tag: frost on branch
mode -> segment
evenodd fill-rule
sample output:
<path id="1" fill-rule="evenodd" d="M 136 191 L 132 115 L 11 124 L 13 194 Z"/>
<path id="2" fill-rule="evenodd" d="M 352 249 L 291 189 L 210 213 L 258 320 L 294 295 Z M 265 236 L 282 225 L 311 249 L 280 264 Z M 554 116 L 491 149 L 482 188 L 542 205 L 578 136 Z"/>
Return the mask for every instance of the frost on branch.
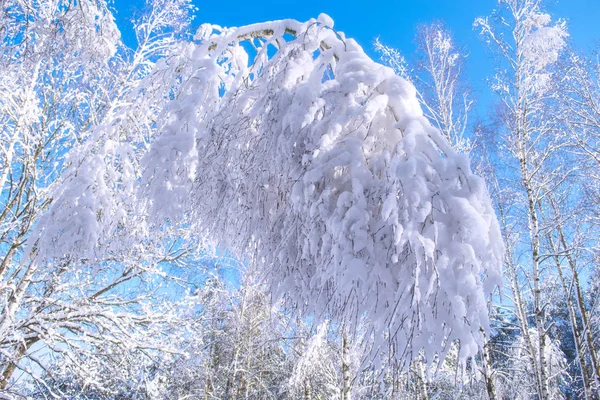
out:
<path id="1" fill-rule="evenodd" d="M 498 284 L 503 247 L 498 226 L 483 181 L 471 173 L 467 157 L 456 153 L 423 116 L 413 86 L 389 69 L 371 60 L 357 43 L 334 32 L 331 19 L 323 17 L 303 23 L 287 20 L 228 29 L 203 25 L 195 43 L 186 44 L 179 55 L 159 62 L 163 82 L 178 82 L 178 93 L 167 102 L 157 124 L 158 134 L 144 158 L 144 171 L 139 191 L 156 225 L 184 220 L 204 232 L 205 244 L 223 246 L 261 266 L 275 293 L 317 318 L 332 314 L 349 326 L 365 315 L 370 321 L 376 350 L 389 340 L 392 356 L 410 358 L 424 347 L 429 361 L 436 352 L 444 353 L 450 340 L 460 339 L 462 357 L 473 355 L 481 343 L 479 328 L 488 325 L 485 296 Z M 166 69 L 177 79 L 166 78 Z M 81 246 L 95 247 L 92 241 Z"/>

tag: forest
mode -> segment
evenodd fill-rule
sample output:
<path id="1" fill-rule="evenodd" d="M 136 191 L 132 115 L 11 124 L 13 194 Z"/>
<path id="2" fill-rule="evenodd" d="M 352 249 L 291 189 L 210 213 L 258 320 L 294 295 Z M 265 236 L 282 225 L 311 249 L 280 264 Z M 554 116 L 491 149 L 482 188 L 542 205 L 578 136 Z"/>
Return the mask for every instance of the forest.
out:
<path id="1" fill-rule="evenodd" d="M 496 7 L 473 22 L 473 35 L 479 36 L 496 66 L 487 73 L 489 94 L 472 89 L 465 66 L 469 50 L 458 44 L 442 20 L 422 24 L 415 30 L 416 54 L 409 54 L 380 40 L 361 44 L 336 29 L 334 20 L 324 13 L 306 21 L 287 19 L 234 27 L 195 23 L 197 10 L 191 0 L 148 0 L 127 28 L 117 23 L 115 4 L 106 0 L 3 0 L 0 10 L 0 399 L 203 399 L 359 400 L 364 399 L 573 399 L 600 400 L 600 99 L 600 53 L 579 50 L 570 38 L 568 22 L 547 12 L 548 0 L 498 0 Z M 136 45 L 125 44 L 123 29 L 131 29 Z M 476 104 L 491 102 L 484 116 Z"/>

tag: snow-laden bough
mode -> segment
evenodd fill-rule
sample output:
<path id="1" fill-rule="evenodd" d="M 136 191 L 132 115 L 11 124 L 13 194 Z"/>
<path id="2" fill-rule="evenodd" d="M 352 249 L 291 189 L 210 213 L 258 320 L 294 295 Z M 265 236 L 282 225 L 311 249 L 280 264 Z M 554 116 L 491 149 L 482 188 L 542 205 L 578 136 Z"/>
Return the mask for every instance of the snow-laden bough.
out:
<path id="1" fill-rule="evenodd" d="M 424 117 L 411 84 L 368 57 L 356 42 L 333 30 L 333 20 L 323 15 L 304 23 L 287 20 L 226 29 L 203 24 L 192 42 L 182 46 L 180 53 L 159 62 L 153 80 L 176 88 L 157 122 L 157 134 L 141 162 L 142 176 L 131 181 L 138 185 L 138 202 L 148 205 L 147 212 L 154 224 L 193 224 L 209 244 L 218 244 L 261 266 L 275 294 L 318 318 L 333 315 L 347 326 L 366 318 L 377 348 L 391 349 L 392 356 L 410 359 L 423 348 L 429 361 L 437 354 L 444 355 L 451 341 L 460 340 L 462 359 L 474 355 L 482 342 L 481 327 L 488 329 L 486 297 L 499 283 L 503 246 L 497 221 L 483 181 L 471 172 L 468 157 L 456 153 Z M 95 234 L 86 234 L 80 226 L 77 234 L 83 238 L 76 246 L 81 251 L 94 247 L 94 255 L 103 252 Z M 53 247 L 59 246 L 60 239 L 52 238 Z M 109 229 L 125 225 L 112 222 Z"/>

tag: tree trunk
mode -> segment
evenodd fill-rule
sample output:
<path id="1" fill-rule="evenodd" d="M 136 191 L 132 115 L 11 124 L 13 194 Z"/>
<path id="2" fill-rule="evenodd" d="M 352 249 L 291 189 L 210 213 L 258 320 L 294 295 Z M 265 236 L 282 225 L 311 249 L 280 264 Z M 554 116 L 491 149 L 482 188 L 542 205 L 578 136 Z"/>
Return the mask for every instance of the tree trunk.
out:
<path id="1" fill-rule="evenodd" d="M 493 374 L 493 370 L 490 353 L 489 352 L 489 346 L 485 332 L 483 328 L 479 328 L 482 334 L 484 339 L 484 345 L 482 350 L 483 362 L 483 372 L 486 385 L 486 391 L 488 395 L 488 400 L 496 400 L 497 398 L 496 391 Z"/>
<path id="2" fill-rule="evenodd" d="M 571 291 L 568 286 L 564 276 L 562 266 L 558 255 L 559 253 L 559 248 L 557 248 L 551 235 L 548 235 L 548 240 L 554 255 L 553 256 L 561 283 L 564 292 L 568 310 L 576 352 L 581 371 L 581 374 L 583 382 L 585 399 L 590 399 L 591 390 L 590 383 L 587 371 L 587 365 L 583 353 L 581 337 L 578 326 L 576 314 L 571 297 Z"/>
<path id="3" fill-rule="evenodd" d="M 544 312 L 542 304 L 540 280 L 540 236 L 539 223 L 537 211 L 537 200 L 532 185 L 529 168 L 526 156 L 526 149 L 528 145 L 523 129 L 519 129 L 519 162 L 520 166 L 522 183 L 527 195 L 530 240 L 531 240 L 532 261 L 533 298 L 536 328 L 538 332 L 539 380 L 538 384 L 540 400 L 545 400 L 549 398 L 548 381 L 547 362 L 545 352 L 547 331 L 546 333 Z M 528 108 L 524 106 L 524 111 Z M 518 123 L 524 123 L 523 120 Z"/>
<path id="4" fill-rule="evenodd" d="M 7 387 L 20 359 L 24 356 L 26 352 L 31 346 L 39 341 L 39 337 L 28 338 L 24 343 L 19 344 L 13 361 L 9 361 L 4 368 L 0 376 L 0 390 L 4 390 Z"/>
<path id="5" fill-rule="evenodd" d="M 346 331 L 344 329 L 342 340 L 342 383 L 341 400 L 351 400 L 351 390 L 350 367 L 350 356 L 349 343 Z"/>
<path id="6" fill-rule="evenodd" d="M 420 400 L 427 400 L 429 399 L 427 387 L 427 383 L 423 366 L 423 361 L 421 356 L 416 360 L 415 365 L 417 373 L 417 398 Z"/>
<path id="7" fill-rule="evenodd" d="M 523 304 L 523 299 L 519 285 L 517 273 L 513 265 L 510 271 L 511 275 L 511 288 L 513 293 L 516 310 L 517 318 L 518 319 L 526 349 L 533 367 L 536 379 L 536 386 L 539 394 L 540 388 L 540 383 L 541 379 L 540 376 L 539 359 L 536 355 L 535 347 L 530 334 L 527 318 Z"/>
<path id="8" fill-rule="evenodd" d="M 311 388 L 310 383 L 307 379 L 304 383 L 304 400 L 311 400 L 312 396 L 311 395 Z"/>

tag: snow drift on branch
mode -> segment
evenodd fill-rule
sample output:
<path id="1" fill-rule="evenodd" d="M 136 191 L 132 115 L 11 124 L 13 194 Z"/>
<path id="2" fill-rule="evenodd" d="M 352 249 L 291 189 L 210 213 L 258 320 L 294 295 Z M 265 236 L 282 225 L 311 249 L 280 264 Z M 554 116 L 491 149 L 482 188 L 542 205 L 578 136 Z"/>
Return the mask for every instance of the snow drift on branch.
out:
<path id="1" fill-rule="evenodd" d="M 228 29 L 204 25 L 195 36 L 196 42 L 183 45 L 180 54 L 158 63 L 161 81 L 178 87 L 176 95 L 167 101 L 157 127 L 159 133 L 142 161 L 144 169 L 137 202 L 148 204 L 147 212 L 156 226 L 192 221 L 205 235 L 207 245 L 218 243 L 262 265 L 275 293 L 317 316 L 332 313 L 349 324 L 367 314 L 375 338 L 391 340 L 394 355 L 409 358 L 424 346 L 431 361 L 435 352 L 443 352 L 448 341 L 460 339 L 462 356 L 472 356 L 481 342 L 479 328 L 488 324 L 485 296 L 498 284 L 503 247 L 497 222 L 483 181 L 472 174 L 467 157 L 457 154 L 423 116 L 412 85 L 389 69 L 371 60 L 357 43 L 335 32 L 329 16 L 302 23 L 286 20 Z M 77 245 L 84 254 L 102 254 L 94 235 L 80 232 Z M 67 198 L 75 212 L 87 203 Z M 97 229 L 115 229 L 116 224 L 101 226 Z M 54 237 L 53 247 L 62 240 Z"/>

